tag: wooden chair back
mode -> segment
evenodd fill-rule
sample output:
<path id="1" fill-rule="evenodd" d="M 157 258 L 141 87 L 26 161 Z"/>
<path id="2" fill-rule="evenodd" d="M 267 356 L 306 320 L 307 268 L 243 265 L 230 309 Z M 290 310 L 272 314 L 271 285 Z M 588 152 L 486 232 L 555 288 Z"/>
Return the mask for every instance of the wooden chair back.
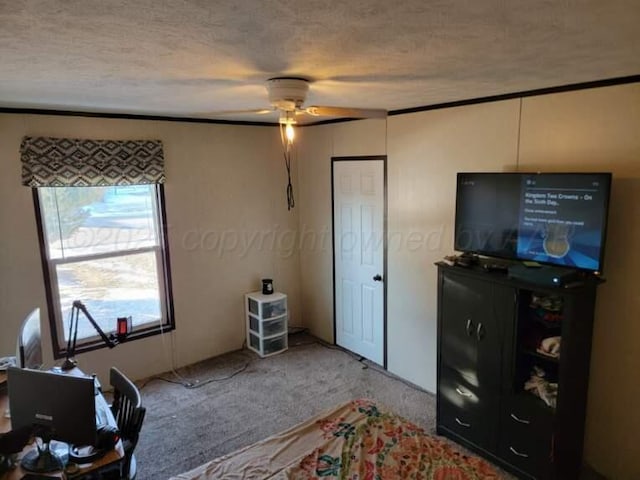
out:
<path id="1" fill-rule="evenodd" d="M 122 468 L 122 478 L 131 478 L 130 471 L 133 453 L 138 442 L 139 436 L 146 412 L 146 410 L 142 405 L 141 395 L 135 384 L 116 368 L 112 367 L 110 370 L 110 384 L 113 388 L 113 401 L 111 409 L 117 423 L 123 443 L 125 458 Z"/>

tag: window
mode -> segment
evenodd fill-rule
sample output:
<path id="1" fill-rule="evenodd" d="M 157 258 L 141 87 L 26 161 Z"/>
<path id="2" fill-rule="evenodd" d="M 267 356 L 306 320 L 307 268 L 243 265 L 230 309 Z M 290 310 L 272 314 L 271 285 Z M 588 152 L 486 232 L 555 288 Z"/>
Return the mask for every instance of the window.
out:
<path id="1" fill-rule="evenodd" d="M 91 315 L 105 332 L 115 332 L 117 317 L 132 317 L 133 332 L 128 339 L 135 339 L 174 328 L 171 302 L 169 272 L 169 262 L 165 235 L 162 186 L 157 184 L 124 186 L 44 187 L 33 189 L 40 234 L 55 358 L 63 356 L 69 333 L 69 318 L 73 301 L 82 300 Z M 77 352 L 87 351 L 103 345 L 89 321 L 81 315 L 78 330 Z"/>

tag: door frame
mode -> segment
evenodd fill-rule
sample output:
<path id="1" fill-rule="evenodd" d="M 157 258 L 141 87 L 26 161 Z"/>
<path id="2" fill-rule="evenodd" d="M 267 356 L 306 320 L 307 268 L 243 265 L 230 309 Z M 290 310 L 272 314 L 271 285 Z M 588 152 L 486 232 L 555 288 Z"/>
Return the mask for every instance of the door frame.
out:
<path id="1" fill-rule="evenodd" d="M 383 369 L 387 370 L 387 285 L 387 259 L 388 255 L 387 248 L 388 201 L 387 194 L 387 155 L 372 155 L 368 156 L 331 156 L 331 173 L 330 177 L 331 185 L 331 202 L 332 250 L 333 312 L 333 344 L 337 346 L 336 304 L 336 282 L 335 247 L 335 214 L 334 210 L 335 206 L 334 189 L 334 166 L 335 162 L 348 161 L 383 161 L 383 274 L 383 360 Z"/>

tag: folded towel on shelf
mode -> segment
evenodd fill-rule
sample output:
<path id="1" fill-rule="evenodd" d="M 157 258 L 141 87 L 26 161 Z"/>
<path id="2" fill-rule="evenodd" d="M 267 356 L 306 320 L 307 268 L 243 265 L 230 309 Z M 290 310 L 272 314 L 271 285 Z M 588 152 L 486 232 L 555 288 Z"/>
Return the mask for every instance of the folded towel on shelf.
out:
<path id="1" fill-rule="evenodd" d="M 536 350 L 537 352 L 551 357 L 558 358 L 560 357 L 561 340 L 561 336 L 552 336 L 554 337 L 549 337 L 542 340 Z"/>
<path id="2" fill-rule="evenodd" d="M 526 381 L 524 387 L 526 391 L 528 391 L 542 400 L 550 407 L 555 409 L 556 405 L 558 388 L 558 383 L 549 382 L 545 377 L 546 373 L 542 368 L 535 366 L 532 371 L 530 379 Z"/>

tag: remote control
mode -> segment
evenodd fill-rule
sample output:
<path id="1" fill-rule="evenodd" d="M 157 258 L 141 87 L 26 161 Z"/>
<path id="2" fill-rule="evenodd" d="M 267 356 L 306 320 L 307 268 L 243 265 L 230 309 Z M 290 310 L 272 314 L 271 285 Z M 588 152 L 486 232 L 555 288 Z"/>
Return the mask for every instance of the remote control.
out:
<path id="1" fill-rule="evenodd" d="M 508 266 L 504 264 L 496 263 L 485 263 L 482 268 L 486 271 L 490 271 L 505 272 L 505 274 L 508 270 Z"/>

